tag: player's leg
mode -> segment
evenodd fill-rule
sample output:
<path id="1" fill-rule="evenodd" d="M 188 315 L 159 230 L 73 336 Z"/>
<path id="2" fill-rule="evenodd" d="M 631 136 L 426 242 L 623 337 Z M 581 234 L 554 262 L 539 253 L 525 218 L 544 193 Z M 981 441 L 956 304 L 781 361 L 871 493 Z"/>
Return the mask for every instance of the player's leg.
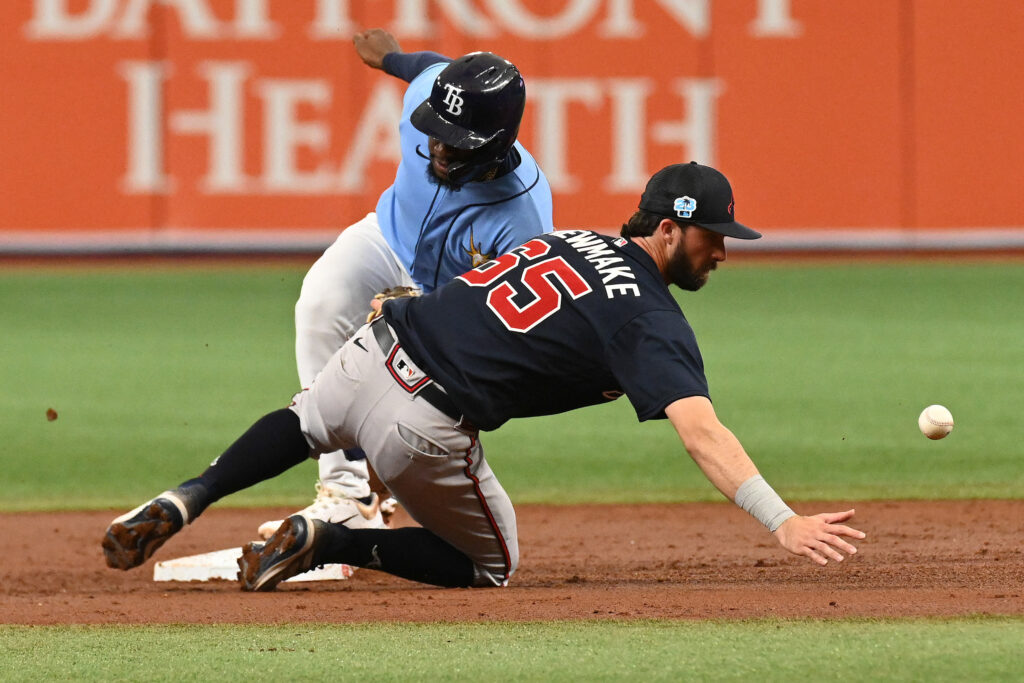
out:
<path id="1" fill-rule="evenodd" d="M 376 293 L 398 285 L 413 286 L 412 280 L 383 238 L 374 213 L 346 229 L 313 265 L 305 276 L 295 308 L 296 358 L 301 386 L 308 387 L 327 361 L 366 321 L 370 301 Z M 317 495 L 312 504 L 303 510 L 314 518 L 335 522 L 343 522 L 354 528 L 383 526 L 376 496 L 371 494 L 367 466 L 361 449 L 323 453 L 318 462 L 319 479 L 316 485 Z M 259 535 L 268 538 L 281 522 L 275 519 L 260 526 Z"/>
<path id="2" fill-rule="evenodd" d="M 464 434 L 453 452 L 436 442 L 450 439 L 421 440 L 406 433 L 395 441 L 393 435 L 383 454 L 367 444 L 368 455 L 402 505 L 422 527 L 395 529 L 351 529 L 342 524 L 329 524 L 299 513 L 287 519 L 265 545 L 247 545 L 240 560 L 240 576 L 245 590 L 271 590 L 281 581 L 319 564 L 340 563 L 383 571 L 407 579 L 444 587 L 504 586 L 519 564 L 515 516 L 511 502 L 487 465 L 475 436 Z M 440 428 L 454 432 L 449 421 Z M 403 423 L 399 423 L 395 435 L 403 432 Z"/>
<path id="3" fill-rule="evenodd" d="M 350 530 L 333 526 L 327 556 L 330 561 L 375 568 L 413 580 L 444 585 L 504 586 L 518 566 L 519 554 L 515 513 L 511 501 L 485 459 L 477 434 L 455 430 L 446 415 L 428 407 L 427 414 L 407 410 L 388 432 L 384 443 L 368 449 L 368 456 L 380 476 L 413 519 L 422 525 L 419 541 L 420 548 L 434 548 L 433 552 L 409 552 L 409 539 L 385 536 L 386 531 Z M 452 583 L 454 577 L 466 577 L 465 566 L 471 569 L 466 583 Z M 470 562 L 458 561 L 455 554 L 445 548 L 455 549 Z M 414 406 L 423 407 L 422 401 L 414 401 Z"/>
<path id="4" fill-rule="evenodd" d="M 126 570 L 143 563 L 164 543 L 187 524 L 192 523 L 212 502 L 281 473 L 309 457 L 313 450 L 296 411 L 287 408 L 270 413 L 259 420 L 200 475 L 162 494 L 112 521 L 102 542 L 108 566 Z M 356 447 L 357 422 L 343 419 L 353 406 L 373 405 L 373 396 L 360 391 L 363 384 L 354 380 L 345 369 L 355 367 L 354 350 L 357 355 L 364 353 L 353 344 L 345 344 L 328 362 L 323 372 L 330 379 L 314 383 L 312 392 L 305 390 L 294 397 L 293 404 L 305 404 L 304 396 L 329 387 L 330 403 L 321 407 L 331 416 L 331 431 L 320 443 L 330 444 L 329 450 Z M 311 413 L 305 418 L 324 431 L 323 418 Z M 356 419 L 366 408 L 355 412 Z"/>
<path id="5" fill-rule="evenodd" d="M 240 561 L 243 587 L 249 590 L 270 590 L 280 581 L 317 563 L 338 562 L 382 570 L 406 578 L 444 586 L 503 585 L 519 563 L 515 514 L 509 498 L 488 465 L 475 433 L 456 429 L 452 419 L 421 398 L 414 398 L 397 384 L 384 365 L 384 356 L 368 327 L 355 338 L 362 343 L 346 345 L 341 356 L 327 365 L 310 390 L 297 397 L 293 409 L 299 414 L 303 429 L 316 449 L 343 444 L 341 439 L 354 433 L 367 452 L 374 469 L 403 506 L 423 528 L 394 530 L 350 529 L 338 524 L 324 524 L 300 514 L 292 516 L 264 546 L 248 546 Z M 343 387 L 356 378 L 361 397 L 355 402 L 334 387 Z"/>
<path id="6" fill-rule="evenodd" d="M 308 387 L 330 357 L 365 323 L 373 296 L 384 289 L 398 285 L 413 286 L 413 281 L 382 236 L 375 214 L 371 213 L 342 232 L 335 242 L 317 259 L 304 277 L 295 311 L 297 369 L 302 387 Z"/>
<path id="7" fill-rule="evenodd" d="M 308 457 L 310 452 L 293 413 L 284 409 L 265 416 L 213 463 L 202 475 L 156 497 L 112 521 L 102 543 L 109 567 L 128 569 L 143 563 L 164 543 L 185 525 L 191 523 L 209 504 L 229 494 L 276 475 Z M 328 307 L 338 311 L 345 309 L 355 322 L 348 324 L 336 317 L 321 324 L 321 316 L 309 315 L 308 334 L 299 335 L 314 350 L 304 356 L 308 362 L 300 367 L 306 373 L 315 354 L 325 354 L 332 338 L 337 338 L 338 347 L 345 342 L 341 337 L 358 328 L 360 315 L 364 321 L 369 301 L 376 292 L 396 284 L 412 285 L 381 236 L 372 214 L 346 231 L 348 240 L 339 239 L 311 271 L 310 283 L 313 290 L 327 292 L 330 288 L 330 272 L 350 272 L 355 266 L 376 263 L 384 279 L 379 282 L 368 276 L 369 286 L 357 295 L 362 302 L 357 313 L 355 299 L 337 300 Z M 349 508 L 346 523 L 352 525 L 380 525 L 379 510 L 348 497 L 338 497 Z M 367 472 L 364 464 L 355 466 L 351 486 L 365 486 L 368 493 Z"/>
<path id="8" fill-rule="evenodd" d="M 275 476 L 308 458 L 311 452 L 296 415 L 290 410 L 283 409 L 267 414 L 256 422 L 199 476 L 161 494 L 111 522 L 101 543 L 109 567 L 126 570 L 142 564 L 161 546 L 187 524 L 192 523 L 209 505 L 223 497 Z"/>

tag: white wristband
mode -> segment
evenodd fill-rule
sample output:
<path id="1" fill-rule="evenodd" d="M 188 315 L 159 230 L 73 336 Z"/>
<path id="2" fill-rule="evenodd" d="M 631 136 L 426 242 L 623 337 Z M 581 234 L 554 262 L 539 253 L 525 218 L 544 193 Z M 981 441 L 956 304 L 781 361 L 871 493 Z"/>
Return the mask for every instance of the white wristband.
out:
<path id="1" fill-rule="evenodd" d="M 796 514 L 767 483 L 759 473 L 743 482 L 737 491 L 734 502 L 773 532 L 785 521 Z"/>

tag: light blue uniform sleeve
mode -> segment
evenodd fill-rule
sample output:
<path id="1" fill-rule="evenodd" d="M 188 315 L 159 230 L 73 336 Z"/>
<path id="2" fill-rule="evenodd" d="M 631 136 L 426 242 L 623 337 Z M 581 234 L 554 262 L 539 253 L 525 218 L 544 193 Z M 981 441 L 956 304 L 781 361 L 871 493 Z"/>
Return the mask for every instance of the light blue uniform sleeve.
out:
<path id="1" fill-rule="evenodd" d="M 427 155 L 427 137 L 413 126 L 409 119 L 413 110 L 427 98 L 438 73 L 444 69 L 446 63 L 440 62 L 422 71 L 410 84 L 403 98 L 403 107 L 399 127 L 401 158 L 394 182 L 379 198 L 376 209 L 378 220 L 384 237 L 407 270 L 411 272 L 417 238 L 422 224 L 437 193 L 438 186 L 431 184 L 426 178 L 426 161 L 416 154 L 417 145 Z"/>
<path id="2" fill-rule="evenodd" d="M 523 161 L 513 172 L 523 189 L 529 188 L 523 198 L 492 206 L 490 211 L 482 212 L 480 221 L 485 228 L 475 231 L 479 237 L 485 238 L 489 237 L 491 258 L 505 253 L 538 235 L 552 232 L 552 198 L 548 181 L 532 156 L 519 142 L 514 144 Z"/>

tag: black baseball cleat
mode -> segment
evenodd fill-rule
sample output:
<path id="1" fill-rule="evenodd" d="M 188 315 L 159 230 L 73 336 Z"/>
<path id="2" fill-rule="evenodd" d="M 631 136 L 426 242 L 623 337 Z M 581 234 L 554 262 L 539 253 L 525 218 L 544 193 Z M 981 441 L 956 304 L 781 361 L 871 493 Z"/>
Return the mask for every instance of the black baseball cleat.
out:
<path id="1" fill-rule="evenodd" d="M 108 528 L 102 541 L 102 546 L 108 567 L 118 569 L 127 570 L 142 564 L 152 556 L 154 552 L 183 527 L 188 520 L 188 513 L 184 502 L 175 492 L 167 491 L 112 521 Z"/>
<path id="2" fill-rule="evenodd" d="M 272 591 L 282 581 L 309 570 L 314 566 L 314 553 L 319 527 L 325 524 L 303 513 L 288 517 L 265 543 L 255 542 L 245 545 L 238 561 L 239 570 L 238 577 L 243 591 Z"/>

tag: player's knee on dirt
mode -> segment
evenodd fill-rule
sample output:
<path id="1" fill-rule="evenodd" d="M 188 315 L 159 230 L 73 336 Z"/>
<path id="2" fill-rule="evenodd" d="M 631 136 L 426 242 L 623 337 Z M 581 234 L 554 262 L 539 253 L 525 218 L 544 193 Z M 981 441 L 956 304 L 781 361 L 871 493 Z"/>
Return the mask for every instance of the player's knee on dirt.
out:
<path id="1" fill-rule="evenodd" d="M 514 555 L 509 557 L 506 565 L 501 559 L 497 562 L 487 562 L 486 564 L 474 563 L 474 587 L 505 587 L 518 566 L 518 550 Z"/>

